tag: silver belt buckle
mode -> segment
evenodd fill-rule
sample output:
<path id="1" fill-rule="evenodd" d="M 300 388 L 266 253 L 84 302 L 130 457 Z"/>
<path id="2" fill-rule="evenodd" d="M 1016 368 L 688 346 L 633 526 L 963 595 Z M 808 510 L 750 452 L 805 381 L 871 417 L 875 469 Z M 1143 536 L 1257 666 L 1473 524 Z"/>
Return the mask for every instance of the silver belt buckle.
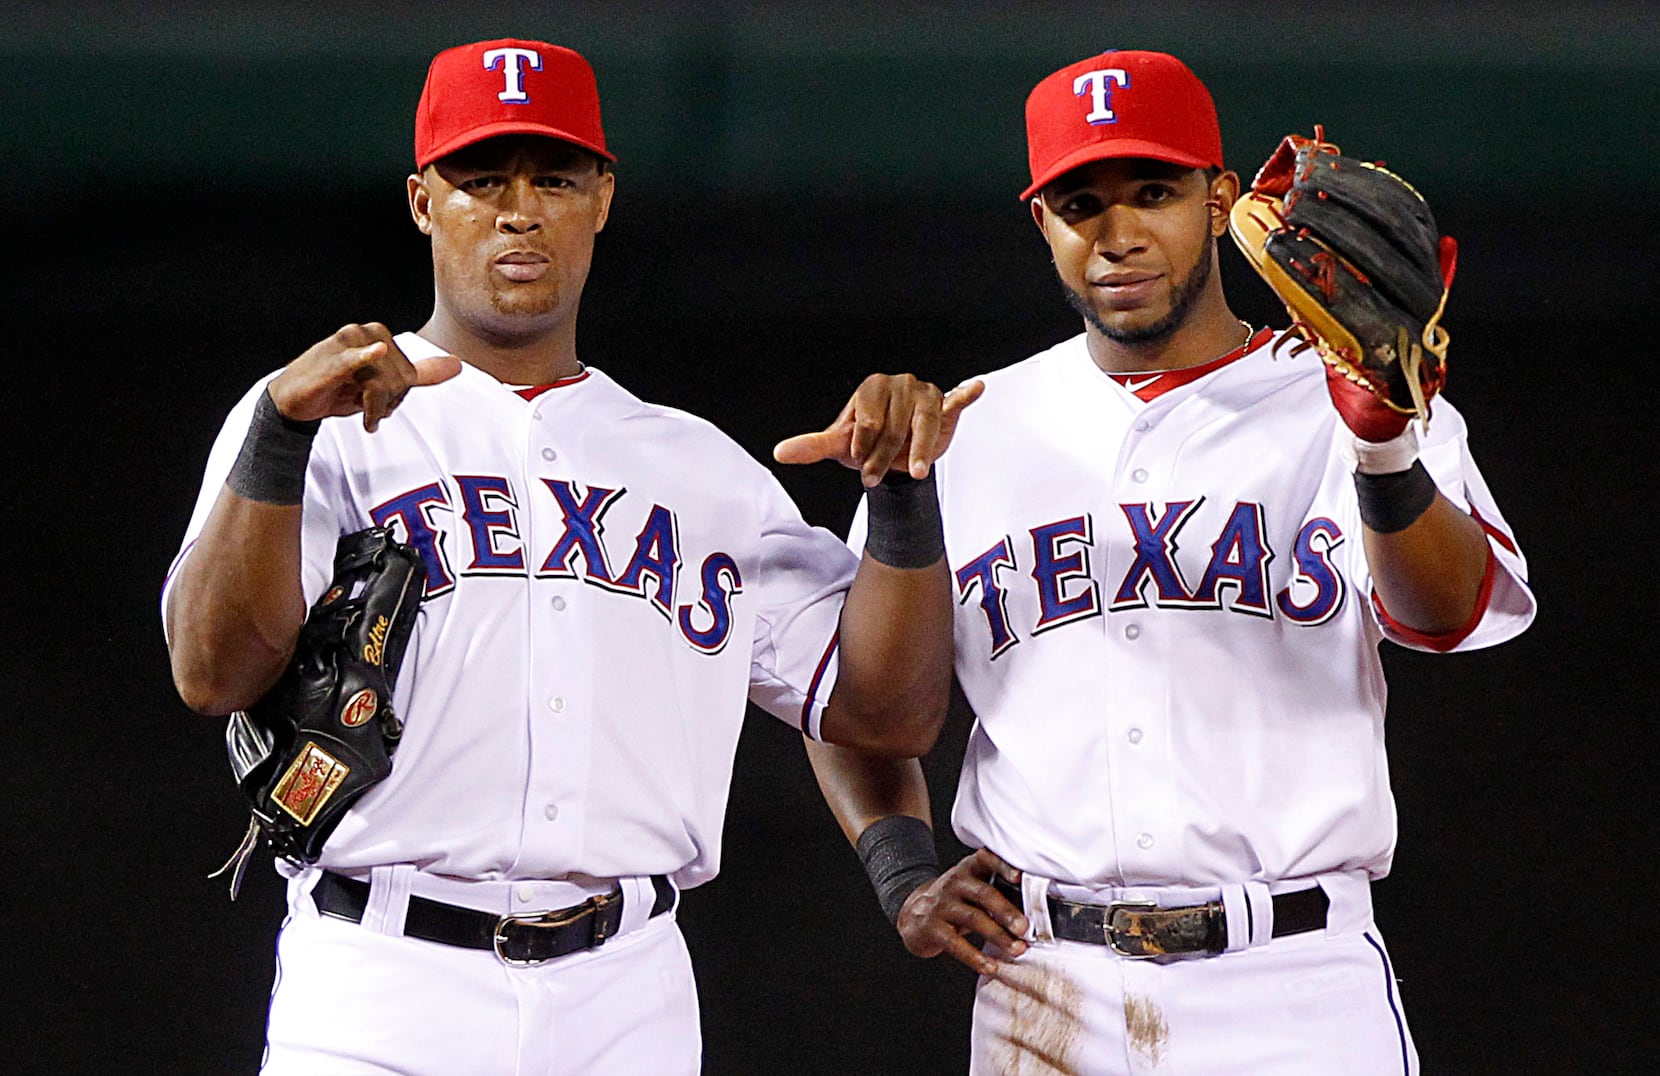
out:
<path id="1" fill-rule="evenodd" d="M 1151 900 L 1115 901 L 1108 904 L 1103 919 L 1103 928 L 1107 944 L 1118 955 L 1133 959 L 1149 959 L 1163 954 L 1158 951 L 1148 951 L 1133 940 L 1143 936 L 1129 933 L 1120 929 L 1119 920 L 1120 914 L 1136 911 L 1152 911 L 1157 909 L 1157 903 Z"/>
<path id="2" fill-rule="evenodd" d="M 504 945 L 510 940 L 505 930 L 514 925 L 540 929 L 555 929 L 572 925 L 601 912 L 613 901 L 621 898 L 620 891 L 597 895 L 574 907 L 555 911 L 531 914 L 506 915 L 499 918 L 493 931 L 493 944 L 495 953 L 504 964 L 514 967 L 531 967 L 540 965 L 554 958 L 513 958 L 504 951 Z M 604 943 L 603 923 L 596 923 L 593 948 L 597 948 Z"/>

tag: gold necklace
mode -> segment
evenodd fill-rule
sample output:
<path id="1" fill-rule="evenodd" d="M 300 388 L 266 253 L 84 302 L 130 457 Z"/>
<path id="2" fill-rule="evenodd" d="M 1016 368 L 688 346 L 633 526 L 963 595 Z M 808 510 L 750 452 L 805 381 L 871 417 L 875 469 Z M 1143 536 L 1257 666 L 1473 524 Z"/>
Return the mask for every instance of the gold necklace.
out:
<path id="1" fill-rule="evenodd" d="M 1194 366 L 1201 366 L 1215 361 L 1232 352 L 1248 345 L 1256 331 L 1250 324 L 1241 319 L 1236 319 L 1245 331 L 1245 336 L 1240 345 L 1232 346 L 1208 360 L 1197 364 L 1192 364 L 1188 367 L 1180 367 L 1172 369 L 1133 371 L 1114 371 L 1113 376 L 1124 378 L 1159 376 L 1172 372 L 1176 369 L 1188 369 Z"/>

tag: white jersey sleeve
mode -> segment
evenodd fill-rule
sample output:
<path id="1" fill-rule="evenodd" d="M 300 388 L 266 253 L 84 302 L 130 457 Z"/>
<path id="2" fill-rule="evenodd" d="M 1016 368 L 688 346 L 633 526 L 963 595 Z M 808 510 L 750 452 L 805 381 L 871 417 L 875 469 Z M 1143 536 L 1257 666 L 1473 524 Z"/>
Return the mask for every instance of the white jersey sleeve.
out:
<path id="1" fill-rule="evenodd" d="M 1469 429 L 1450 399 L 1437 399 L 1428 435 L 1423 435 L 1419 455 L 1435 484 L 1454 506 L 1472 515 L 1487 536 L 1489 557 L 1474 611 L 1464 624 L 1444 634 L 1424 634 L 1396 621 L 1375 592 L 1363 543 L 1354 540 L 1341 558 L 1343 569 L 1355 586 L 1355 594 L 1365 594 L 1371 620 L 1380 637 L 1407 648 L 1436 654 L 1492 647 L 1524 632 L 1535 617 L 1535 599 L 1527 580 L 1527 562 L 1469 450 Z M 1360 507 L 1349 487 L 1354 483 L 1345 467 L 1333 463 L 1332 481 L 1345 494 L 1343 515 L 1351 533 L 1361 533 Z M 1334 423 L 1333 438 L 1349 437 L 1342 423 Z"/>
<path id="2" fill-rule="evenodd" d="M 343 530 L 324 492 L 340 485 L 340 469 L 336 456 L 314 448 L 308 463 L 302 519 L 302 585 L 307 607 L 321 595 L 331 575 L 335 546 Z M 245 441 L 256 404 L 277 371 L 256 383 L 230 411 L 211 449 L 197 498 L 181 547 L 167 571 L 161 595 L 164 624 L 168 596 L 179 569 L 193 549 Z"/>
<path id="3" fill-rule="evenodd" d="M 1444 397 L 1435 401 L 1430 429 L 1421 442 L 1420 458 L 1441 492 L 1456 507 L 1471 514 L 1487 535 L 1490 553 L 1476 608 L 1467 622 L 1451 632 L 1431 636 L 1394 621 L 1374 591 L 1361 542 L 1353 542 L 1347 559 L 1359 593 L 1370 595 L 1369 607 L 1382 636 L 1400 645 L 1421 651 L 1438 652 L 1468 651 L 1499 644 L 1521 633 L 1532 623 L 1537 602 L 1529 585 L 1527 563 L 1469 450 L 1467 424 L 1454 405 Z M 1353 516 L 1353 531 L 1359 533 L 1358 507 Z"/>
<path id="4" fill-rule="evenodd" d="M 750 698 L 756 705 L 800 728 L 807 735 L 818 740 L 821 716 L 836 679 L 838 631 L 843 599 L 857 568 L 858 558 L 828 530 L 808 526 L 780 487 L 773 481 L 765 494 L 765 511 L 759 546 L 760 588 L 752 662 Z"/>

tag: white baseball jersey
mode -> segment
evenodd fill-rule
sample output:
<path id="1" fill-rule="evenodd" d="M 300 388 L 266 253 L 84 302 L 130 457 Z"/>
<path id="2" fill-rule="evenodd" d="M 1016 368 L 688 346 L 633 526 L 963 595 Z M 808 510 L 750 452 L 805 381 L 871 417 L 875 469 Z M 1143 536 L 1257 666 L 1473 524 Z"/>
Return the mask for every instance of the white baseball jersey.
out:
<path id="1" fill-rule="evenodd" d="M 303 510 L 303 586 L 308 603 L 323 593 L 339 535 L 383 525 L 421 550 L 427 569 L 426 594 L 396 689 L 395 706 L 406 727 L 391 773 L 344 816 L 319 865 L 349 871 L 404 862 L 439 875 L 485 880 L 670 874 L 683 889 L 717 873 L 730 774 L 746 698 L 813 736 L 836 674 L 834 643 L 843 598 L 858 561 L 833 534 L 808 526 L 771 474 L 710 424 L 681 412 L 642 402 L 592 368 L 528 399 L 472 365 L 448 382 L 414 389 L 372 435 L 357 417 L 325 420 L 311 451 Z M 239 449 L 263 381 L 232 411 L 214 448 L 180 559 L 188 555 Z M 403 333 L 396 342 L 411 360 L 441 353 L 421 337 Z"/>
<path id="2" fill-rule="evenodd" d="M 1397 830 L 1384 749 L 1385 685 L 1377 649 L 1382 637 L 1418 648 L 1465 650 L 1495 644 L 1523 630 L 1535 612 L 1524 562 L 1469 453 L 1462 417 L 1446 399 L 1437 399 L 1421 459 L 1445 496 L 1483 523 L 1493 551 L 1477 614 L 1463 632 L 1433 640 L 1393 624 L 1373 598 L 1352 478 L 1333 446 L 1344 429 L 1328 396 L 1322 364 L 1311 349 L 1293 357 L 1290 338 L 1263 331 L 1241 357 L 1145 401 L 1092 363 L 1083 334 L 987 377 L 984 397 L 966 411 L 937 475 L 956 592 L 956 672 L 976 715 L 952 819 L 965 843 L 991 849 L 1023 870 L 1070 884 L 1195 886 L 1302 878 L 1338 871 L 1388 872 Z"/>

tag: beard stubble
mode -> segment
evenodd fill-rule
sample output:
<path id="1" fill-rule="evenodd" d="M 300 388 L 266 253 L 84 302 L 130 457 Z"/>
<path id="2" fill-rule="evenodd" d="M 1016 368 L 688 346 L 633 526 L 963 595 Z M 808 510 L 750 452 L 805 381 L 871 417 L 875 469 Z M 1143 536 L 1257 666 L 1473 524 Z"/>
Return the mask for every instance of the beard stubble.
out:
<path id="1" fill-rule="evenodd" d="M 1199 295 L 1207 283 L 1214 269 L 1214 241 L 1207 241 L 1203 246 L 1199 260 L 1185 279 L 1177 284 L 1173 290 L 1170 309 L 1166 315 L 1149 325 L 1136 329 L 1121 329 L 1108 325 L 1087 298 L 1075 291 L 1056 274 L 1067 302 L 1092 327 L 1116 343 L 1132 346 L 1161 341 L 1169 337 L 1188 320 Z"/>

